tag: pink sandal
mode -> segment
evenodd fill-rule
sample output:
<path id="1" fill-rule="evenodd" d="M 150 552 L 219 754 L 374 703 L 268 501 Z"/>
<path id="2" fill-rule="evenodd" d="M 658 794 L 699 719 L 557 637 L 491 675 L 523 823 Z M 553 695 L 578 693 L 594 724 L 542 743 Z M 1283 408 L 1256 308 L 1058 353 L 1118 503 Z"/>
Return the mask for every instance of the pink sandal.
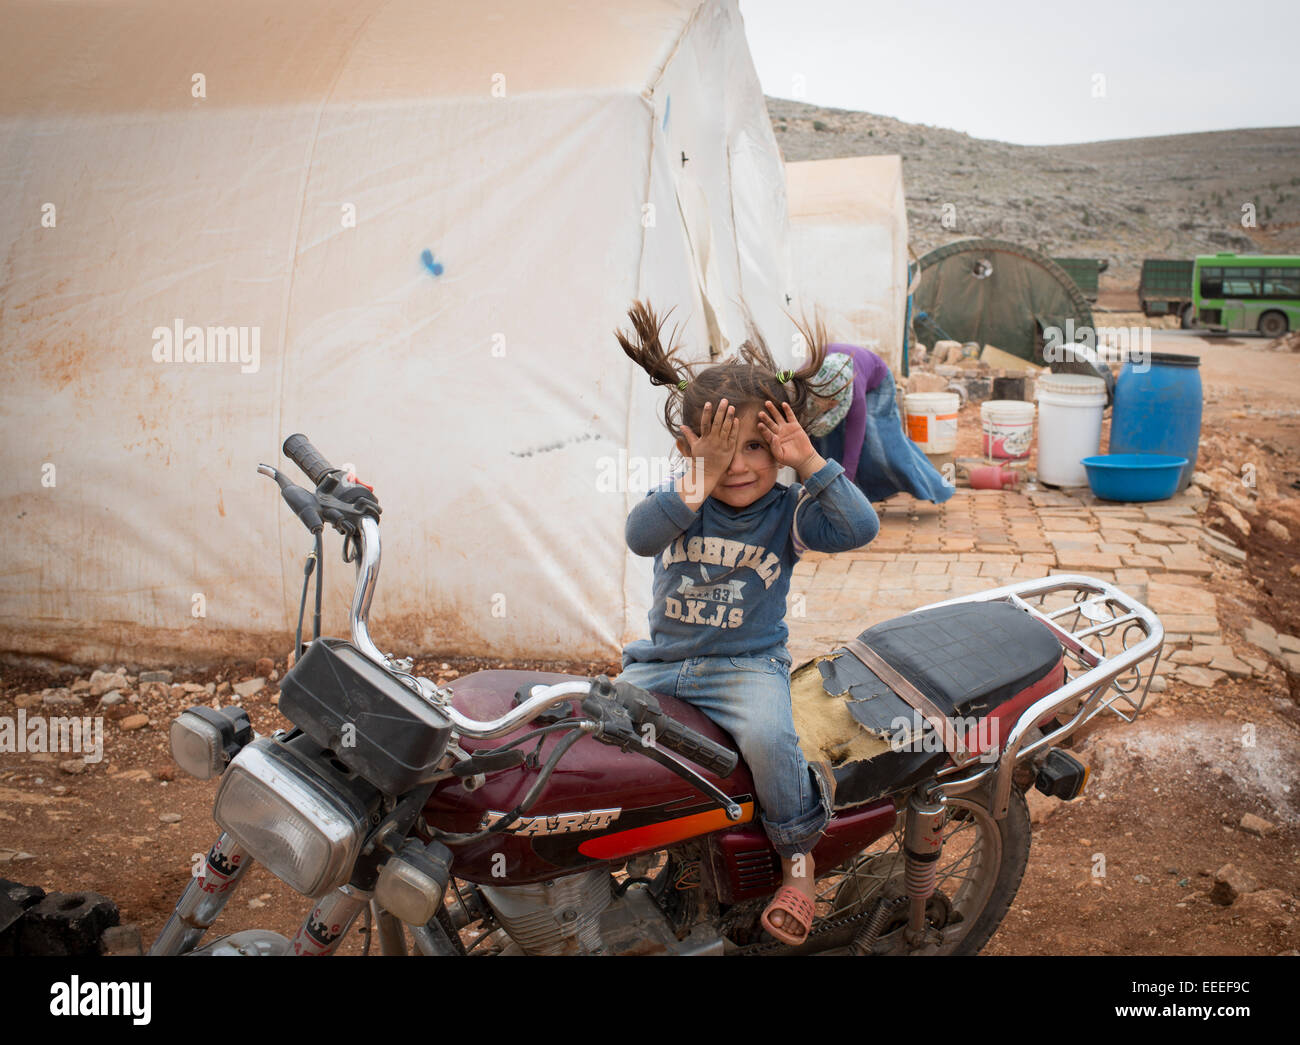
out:
<path id="1" fill-rule="evenodd" d="M 761 923 L 766 931 L 780 942 L 790 946 L 800 945 L 807 940 L 814 916 L 814 905 L 809 899 L 792 886 L 784 886 L 777 893 L 761 917 Z M 779 928 L 772 923 L 769 916 L 778 909 L 794 920 L 803 931 L 797 935 L 788 929 Z"/>

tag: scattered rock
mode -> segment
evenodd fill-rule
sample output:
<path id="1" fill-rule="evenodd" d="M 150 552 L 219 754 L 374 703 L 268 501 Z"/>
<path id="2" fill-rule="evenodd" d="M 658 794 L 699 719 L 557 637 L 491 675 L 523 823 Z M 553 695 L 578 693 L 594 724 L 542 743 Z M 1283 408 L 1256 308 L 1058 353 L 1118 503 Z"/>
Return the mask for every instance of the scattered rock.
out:
<path id="1" fill-rule="evenodd" d="M 194 694 L 207 692 L 204 685 L 196 683 L 183 683 L 181 687 L 184 694 Z"/>
<path id="2" fill-rule="evenodd" d="M 1038 824 L 1043 822 L 1051 816 L 1062 803 L 1060 799 L 1052 796 L 1044 795 L 1035 788 L 1030 788 L 1025 795 L 1030 815 L 1031 824 Z"/>
<path id="3" fill-rule="evenodd" d="M 143 945 L 139 927 L 134 925 L 120 925 L 110 927 L 104 930 L 100 938 L 100 952 L 106 956 L 143 956 Z"/>
<path id="4" fill-rule="evenodd" d="M 142 672 L 139 677 L 140 684 L 151 683 L 160 683 L 170 685 L 173 680 L 173 675 L 171 671 L 167 670 L 157 670 L 153 671 Z"/>
<path id="5" fill-rule="evenodd" d="M 1300 653 L 1300 638 L 1293 636 L 1278 633 L 1277 636 L 1277 643 L 1284 652 Z"/>
<path id="6" fill-rule="evenodd" d="M 138 713 L 127 716 L 120 721 L 121 729 L 129 731 L 140 729 L 149 724 L 149 719 L 147 715 Z"/>
<path id="7" fill-rule="evenodd" d="M 14 704 L 16 708 L 29 708 L 40 704 L 42 699 L 40 693 L 27 693 L 21 694 L 14 698 Z"/>
<path id="8" fill-rule="evenodd" d="M 1289 542 L 1291 538 L 1289 530 L 1281 523 L 1273 519 L 1267 519 L 1264 524 L 1264 528 L 1274 537 L 1284 542 Z"/>
<path id="9" fill-rule="evenodd" d="M 1245 813 L 1241 819 L 1239 826 L 1248 833 L 1261 837 L 1267 837 L 1275 831 L 1275 825 L 1260 817 L 1250 813 Z"/>
<path id="10" fill-rule="evenodd" d="M 159 822 L 166 824 L 172 824 L 179 823 L 182 819 L 181 814 L 175 813 L 164 813 L 159 815 Z"/>
<path id="11" fill-rule="evenodd" d="M 1210 661 L 1209 669 L 1221 671 L 1232 677 L 1241 678 L 1249 678 L 1253 672 L 1249 665 L 1231 655 L 1219 655 Z"/>
<path id="12" fill-rule="evenodd" d="M 1243 634 L 1245 640 L 1276 657 L 1280 657 L 1282 652 L 1277 633 L 1273 628 L 1264 622 L 1248 616 Z"/>
<path id="13" fill-rule="evenodd" d="M 59 688 L 43 693 L 42 704 L 46 706 L 63 707 L 81 707 L 83 703 L 81 697 L 73 695 L 67 688 Z"/>
<path id="14" fill-rule="evenodd" d="M 1234 915 L 1243 918 L 1247 924 L 1267 925 L 1277 929 L 1289 929 L 1294 922 L 1297 905 L 1296 900 L 1277 887 L 1254 891 L 1240 897 L 1233 910 Z"/>
<path id="15" fill-rule="evenodd" d="M 1150 884 L 1150 879 L 1146 876 L 1142 874 L 1137 874 L 1133 876 L 1134 883 L 1143 884 Z"/>
<path id="16" fill-rule="evenodd" d="M 97 670 L 89 678 L 89 691 L 91 696 L 97 697 L 112 690 L 123 690 L 128 688 L 129 684 L 125 674 L 115 672 L 111 673 Z"/>
<path id="17" fill-rule="evenodd" d="M 274 669 L 275 665 L 272 659 L 268 657 L 262 657 L 255 663 L 254 676 L 264 677 L 270 674 Z"/>
<path id="18" fill-rule="evenodd" d="M 1221 501 L 1216 501 L 1215 506 L 1223 515 L 1227 522 L 1244 536 L 1249 536 L 1251 532 L 1251 526 L 1238 509 L 1231 504 Z"/>
<path id="19" fill-rule="evenodd" d="M 263 678 L 254 678 L 233 685 L 233 691 L 241 697 L 249 697 L 261 691 L 266 686 L 266 680 Z"/>
<path id="20" fill-rule="evenodd" d="M 1181 682 L 1200 688 L 1211 688 L 1225 677 L 1220 672 L 1188 665 L 1181 665 L 1176 672 L 1176 678 Z"/>
<path id="21" fill-rule="evenodd" d="M 1253 891 L 1258 887 L 1254 878 L 1248 873 L 1230 863 L 1222 866 L 1214 873 L 1214 884 L 1209 895 L 1211 901 L 1222 906 L 1230 906 L 1242 896 Z"/>
<path id="22" fill-rule="evenodd" d="M 136 782 L 142 782 L 150 780 L 150 774 L 148 770 L 142 768 L 132 769 L 119 771 L 112 774 L 111 779 L 118 780 Z"/>
<path id="23" fill-rule="evenodd" d="M 120 691 L 113 690 L 100 697 L 97 707 L 101 708 L 113 706 L 122 703 L 125 699 Z"/>
<path id="24" fill-rule="evenodd" d="M 90 689 L 90 683 L 88 679 L 84 678 L 79 678 L 74 681 L 70 687 L 71 692 L 76 693 L 84 693 Z"/>
<path id="25" fill-rule="evenodd" d="M 10 848 L 0 847 L 0 864 L 25 862 L 36 859 L 36 855 L 26 852 Z"/>
<path id="26" fill-rule="evenodd" d="M 216 695 L 221 696 L 228 696 L 232 691 L 231 682 L 223 681 L 216 685 Z"/>
<path id="27" fill-rule="evenodd" d="M 86 763 L 81 759 L 69 759 L 60 762 L 59 767 L 63 772 L 72 775 L 78 775 L 83 774 L 86 770 Z"/>
<path id="28" fill-rule="evenodd" d="M 1257 675 L 1263 675 L 1268 672 L 1269 662 L 1261 658 L 1251 657 L 1242 655 L 1241 660 L 1249 664 Z"/>

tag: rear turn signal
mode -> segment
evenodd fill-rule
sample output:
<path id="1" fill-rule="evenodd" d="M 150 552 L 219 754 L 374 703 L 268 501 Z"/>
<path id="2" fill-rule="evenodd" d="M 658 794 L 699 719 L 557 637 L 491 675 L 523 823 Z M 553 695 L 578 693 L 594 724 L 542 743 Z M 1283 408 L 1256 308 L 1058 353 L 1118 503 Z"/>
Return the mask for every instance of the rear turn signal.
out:
<path id="1" fill-rule="evenodd" d="M 1049 796 L 1056 797 L 1066 801 L 1072 800 L 1083 791 L 1090 770 L 1060 748 L 1052 748 L 1049 752 L 1038 772 L 1035 782 L 1036 789 Z"/>

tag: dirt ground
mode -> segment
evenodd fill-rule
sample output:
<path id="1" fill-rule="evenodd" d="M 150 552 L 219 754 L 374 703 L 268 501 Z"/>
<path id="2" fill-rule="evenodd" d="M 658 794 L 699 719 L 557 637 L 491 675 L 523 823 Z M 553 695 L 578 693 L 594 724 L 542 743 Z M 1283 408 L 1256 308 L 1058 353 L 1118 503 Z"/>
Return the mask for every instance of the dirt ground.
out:
<path id="1" fill-rule="evenodd" d="M 1134 724 L 1108 723 L 1075 738 L 1075 750 L 1093 770 L 1085 796 L 1069 804 L 1034 799 L 1034 840 L 1028 870 L 1009 917 L 985 949 L 991 954 L 1277 954 L 1300 949 L 1300 727 L 1297 679 L 1275 673 L 1264 679 L 1230 679 L 1208 690 L 1171 682 L 1158 704 Z M 138 925 L 147 945 L 162 926 L 189 878 L 193 855 L 204 853 L 217 833 L 210 812 L 216 784 L 195 781 L 174 770 L 168 751 L 167 725 L 182 708 L 209 697 L 179 688 L 248 678 L 254 665 L 246 663 L 176 674 L 172 687 L 139 687 L 149 726 L 126 733 L 117 721 L 106 722 L 105 759 L 71 773 L 60 767 L 67 755 L 0 754 L 0 876 L 56 891 L 95 890 L 119 903 L 124 921 Z M 1216 562 L 1214 584 L 1223 632 L 1237 645 L 1243 617 L 1260 615 L 1288 634 L 1300 632 L 1300 589 L 1294 572 L 1300 538 L 1300 517 L 1284 499 L 1300 476 L 1300 358 L 1269 352 L 1261 339 L 1207 339 L 1161 330 L 1156 351 L 1200 352 L 1206 395 L 1203 455 L 1235 471 L 1245 453 L 1267 461 L 1282 507 L 1270 511 L 1291 524 L 1295 542 L 1271 539 L 1261 524 L 1245 570 Z M 256 867 L 218 923 L 220 933 L 261 926 L 291 935 L 308 912 L 308 902 Z M 0 670 L 0 715 L 15 715 L 15 696 L 71 683 L 73 676 L 8 669 Z M 489 666 L 533 667 L 585 675 L 616 672 L 617 664 L 510 664 L 450 660 L 418 665 L 418 671 L 448 679 Z M 1227 863 L 1251 875 L 1258 888 L 1228 908 L 1210 901 L 1211 876 Z M 271 685 L 243 701 L 259 733 L 283 727 Z M 1244 814 L 1260 816 L 1274 828 L 1262 838 L 1242 828 Z M 362 939 L 354 932 L 343 951 L 359 954 Z"/>

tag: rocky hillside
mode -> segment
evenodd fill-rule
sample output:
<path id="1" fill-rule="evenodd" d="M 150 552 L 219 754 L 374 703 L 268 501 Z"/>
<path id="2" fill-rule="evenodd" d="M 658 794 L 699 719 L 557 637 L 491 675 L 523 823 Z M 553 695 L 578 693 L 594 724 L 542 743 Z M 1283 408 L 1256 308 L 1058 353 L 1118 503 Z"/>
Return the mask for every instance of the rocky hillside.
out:
<path id="1" fill-rule="evenodd" d="M 1217 251 L 1300 253 L 1300 127 L 1213 132 L 1060 146 L 1031 147 L 973 138 L 965 133 L 858 112 L 823 108 L 769 97 L 768 106 L 778 142 L 787 161 L 879 154 L 901 154 L 912 247 L 920 254 L 948 242 L 981 235 L 1030 245 L 1052 256 L 1092 256 L 1110 259 L 1110 268 L 1102 277 L 1103 290 L 1134 290 L 1143 257 L 1185 257 Z M 945 203 L 955 204 L 956 227 L 948 230 L 940 224 Z M 1257 228 L 1242 227 L 1242 204 L 1254 203 Z"/>

